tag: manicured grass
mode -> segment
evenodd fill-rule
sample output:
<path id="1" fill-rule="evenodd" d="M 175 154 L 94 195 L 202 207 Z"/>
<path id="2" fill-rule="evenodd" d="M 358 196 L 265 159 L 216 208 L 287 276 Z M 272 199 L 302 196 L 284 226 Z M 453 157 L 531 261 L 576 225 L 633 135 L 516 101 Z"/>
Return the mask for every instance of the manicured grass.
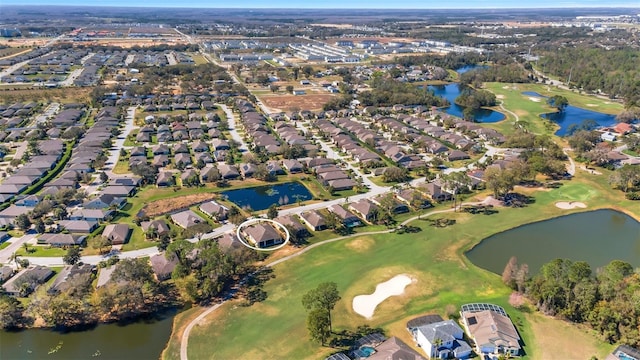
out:
<path id="1" fill-rule="evenodd" d="M 363 324 L 385 329 L 388 335 L 398 336 L 409 344 L 414 344 L 405 328 L 406 321 L 415 316 L 430 313 L 444 314 L 447 305 L 459 306 L 464 303 L 480 301 L 496 303 L 505 307 L 516 325 L 526 345 L 527 358 L 541 359 L 549 356 L 548 347 L 558 343 L 557 338 L 572 339 L 571 347 L 555 347 L 554 358 L 584 358 L 593 355 L 602 357 L 612 348 L 578 327 L 558 320 L 547 318 L 536 312 L 528 313 L 519 311 L 508 305 L 509 290 L 502 285 L 500 276 L 476 267 L 466 259 L 463 253 L 489 235 L 527 223 L 576 212 L 558 209 L 553 203 L 560 200 L 577 200 L 586 202 L 589 210 L 612 206 L 640 219 L 640 204 L 625 200 L 621 192 L 612 190 L 607 183 L 608 173 L 598 176 L 582 172 L 558 189 L 544 190 L 517 189 L 535 195 L 535 202 L 522 209 L 499 208 L 499 213 L 490 216 L 461 213 L 449 213 L 436 216 L 456 219 L 456 224 L 446 228 L 433 228 L 425 221 L 416 220 L 411 224 L 422 227 L 422 232 L 414 234 L 384 234 L 356 237 L 327 244 L 313 249 L 300 256 L 274 267 L 275 278 L 266 283 L 264 289 L 268 294 L 267 300 L 249 307 L 239 307 L 237 301 L 231 301 L 205 319 L 202 324 L 194 328 L 190 336 L 188 352 L 191 358 L 321 358 L 335 351 L 310 342 L 306 335 L 305 318 L 306 314 L 300 302 L 303 294 L 321 282 L 336 281 L 342 298 L 333 312 L 335 330 L 352 329 Z M 417 281 L 408 286 L 404 295 L 387 299 L 379 305 L 373 318 L 367 321 L 352 310 L 351 301 L 355 295 L 372 293 L 377 284 L 401 273 L 409 274 Z M 177 340 L 175 336 L 171 339 L 165 358 L 176 358 Z M 290 334 L 297 334 L 295 342 L 290 341 Z M 181 321 L 176 323 L 176 328 L 185 324 Z"/>
<path id="2" fill-rule="evenodd" d="M 628 155 L 636 157 L 640 156 L 640 153 L 632 151 L 632 150 L 627 149 L 623 151 L 623 153 Z"/>
<path id="3" fill-rule="evenodd" d="M 29 252 L 25 251 L 24 247 L 20 247 L 16 252 L 16 254 L 25 257 L 61 257 L 65 255 L 66 251 L 60 248 L 56 248 L 47 246 L 29 246 Z"/>
<path id="4" fill-rule="evenodd" d="M 129 169 L 129 164 L 127 159 L 124 159 L 120 157 L 118 161 L 112 170 L 113 173 L 117 174 L 121 174 L 132 173 Z"/>
<path id="5" fill-rule="evenodd" d="M 0 250 L 1 250 L 9 246 L 11 243 L 4 241 L 6 242 L 1 243 L 0 246 Z"/>

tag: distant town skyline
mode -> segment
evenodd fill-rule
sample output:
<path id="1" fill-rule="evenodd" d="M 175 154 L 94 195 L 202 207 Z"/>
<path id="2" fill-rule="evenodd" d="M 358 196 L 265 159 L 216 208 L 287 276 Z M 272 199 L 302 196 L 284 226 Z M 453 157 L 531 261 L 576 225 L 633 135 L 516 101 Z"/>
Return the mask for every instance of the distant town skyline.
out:
<path id="1" fill-rule="evenodd" d="M 306 1 L 294 0 L 238 0 L 231 2 L 227 1 L 195 0 L 182 1 L 168 0 L 139 0 L 135 1 L 119 0 L 105 0 L 98 3 L 84 0 L 2 0 L 0 8 L 4 5 L 31 5 L 82 6 L 140 7 L 206 8 L 274 8 L 335 9 L 471 9 L 546 8 L 565 8 L 598 7 L 604 8 L 617 7 L 625 7 L 640 8 L 639 0 L 616 0 L 609 2 L 604 2 L 597 0 L 560 1 L 556 0 L 496 0 L 492 1 L 482 0 L 458 0 L 446 2 L 417 0 L 407 0 L 392 2 L 385 0 L 352 0 L 346 2 L 342 0 Z"/>

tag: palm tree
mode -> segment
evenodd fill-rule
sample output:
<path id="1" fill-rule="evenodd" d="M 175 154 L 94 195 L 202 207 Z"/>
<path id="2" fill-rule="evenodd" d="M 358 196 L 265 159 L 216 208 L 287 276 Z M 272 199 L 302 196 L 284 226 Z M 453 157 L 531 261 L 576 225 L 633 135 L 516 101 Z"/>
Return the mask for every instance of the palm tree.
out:
<path id="1" fill-rule="evenodd" d="M 432 357 L 439 357 L 439 349 L 443 344 L 443 340 L 440 338 L 438 338 L 436 337 L 433 342 L 433 349 L 431 358 Z M 434 352 L 436 353 L 433 353 Z"/>
<path id="2" fill-rule="evenodd" d="M 10 257 L 10 262 L 13 261 L 15 262 L 16 267 L 18 267 L 19 255 L 18 256 L 17 252 L 13 252 Z"/>

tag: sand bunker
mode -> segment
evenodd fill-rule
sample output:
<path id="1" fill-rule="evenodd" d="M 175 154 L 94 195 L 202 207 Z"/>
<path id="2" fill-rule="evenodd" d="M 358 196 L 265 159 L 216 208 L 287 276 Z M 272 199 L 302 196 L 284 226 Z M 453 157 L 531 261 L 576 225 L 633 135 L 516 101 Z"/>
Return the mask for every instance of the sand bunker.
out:
<path id="1" fill-rule="evenodd" d="M 555 204 L 557 208 L 563 209 L 570 210 L 568 209 L 582 208 L 586 208 L 586 204 L 582 202 L 570 201 L 572 202 L 561 201 L 563 202 L 558 202 Z"/>
<path id="2" fill-rule="evenodd" d="M 541 99 L 537 97 L 529 97 L 529 99 L 530 101 L 539 102 L 541 101 Z"/>
<path id="3" fill-rule="evenodd" d="M 405 287 L 412 282 L 411 278 L 405 274 L 401 274 L 385 282 L 378 284 L 374 293 L 369 295 L 361 295 L 354 297 L 352 305 L 355 312 L 367 318 L 371 318 L 375 312 L 376 306 L 389 297 L 403 294 Z"/>

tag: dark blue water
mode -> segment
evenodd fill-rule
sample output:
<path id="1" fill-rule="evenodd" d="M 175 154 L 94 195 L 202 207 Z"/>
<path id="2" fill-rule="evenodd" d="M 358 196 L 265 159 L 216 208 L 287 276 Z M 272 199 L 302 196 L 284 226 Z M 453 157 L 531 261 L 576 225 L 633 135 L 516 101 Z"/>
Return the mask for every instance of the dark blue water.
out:
<path id="1" fill-rule="evenodd" d="M 557 112 L 542 114 L 541 116 L 546 119 L 556 122 L 560 127 L 554 134 L 558 136 L 563 136 L 570 135 L 573 129 L 577 126 L 579 126 L 587 120 L 592 120 L 596 123 L 598 127 L 604 127 L 611 126 L 616 124 L 615 116 L 576 107 L 570 105 L 565 108 L 563 112 Z M 536 92 L 528 91 L 526 92 L 522 92 L 523 95 L 544 98 L 548 98 Z"/>
<path id="2" fill-rule="evenodd" d="M 278 205 L 294 204 L 300 201 L 310 200 L 313 198 L 308 189 L 298 182 L 290 182 L 281 184 L 232 190 L 221 193 L 228 198 L 228 200 L 243 208 L 249 207 L 253 210 L 257 211 L 267 209 L 273 204 Z"/>
<path id="3" fill-rule="evenodd" d="M 565 258 L 575 261 L 587 261 L 594 270 L 616 259 L 628 262 L 635 267 L 640 266 L 640 223 L 626 214 L 612 210 L 606 209 L 569 215 L 522 226 L 488 237 L 465 254 L 475 265 L 500 275 L 511 256 L 516 256 L 520 264 L 527 263 L 531 274 L 537 273 L 542 265 L 557 258 Z"/>
<path id="4" fill-rule="evenodd" d="M 457 83 L 453 83 L 446 85 L 429 85 L 428 89 L 432 90 L 436 95 L 447 99 L 452 105 L 445 109 L 445 113 L 461 118 L 463 118 L 464 107 L 455 104 L 455 100 L 461 93 L 460 89 Z M 482 123 L 492 123 L 501 121 L 505 119 L 505 117 L 502 113 L 487 109 L 479 109 L 474 114 L 474 121 Z"/>

